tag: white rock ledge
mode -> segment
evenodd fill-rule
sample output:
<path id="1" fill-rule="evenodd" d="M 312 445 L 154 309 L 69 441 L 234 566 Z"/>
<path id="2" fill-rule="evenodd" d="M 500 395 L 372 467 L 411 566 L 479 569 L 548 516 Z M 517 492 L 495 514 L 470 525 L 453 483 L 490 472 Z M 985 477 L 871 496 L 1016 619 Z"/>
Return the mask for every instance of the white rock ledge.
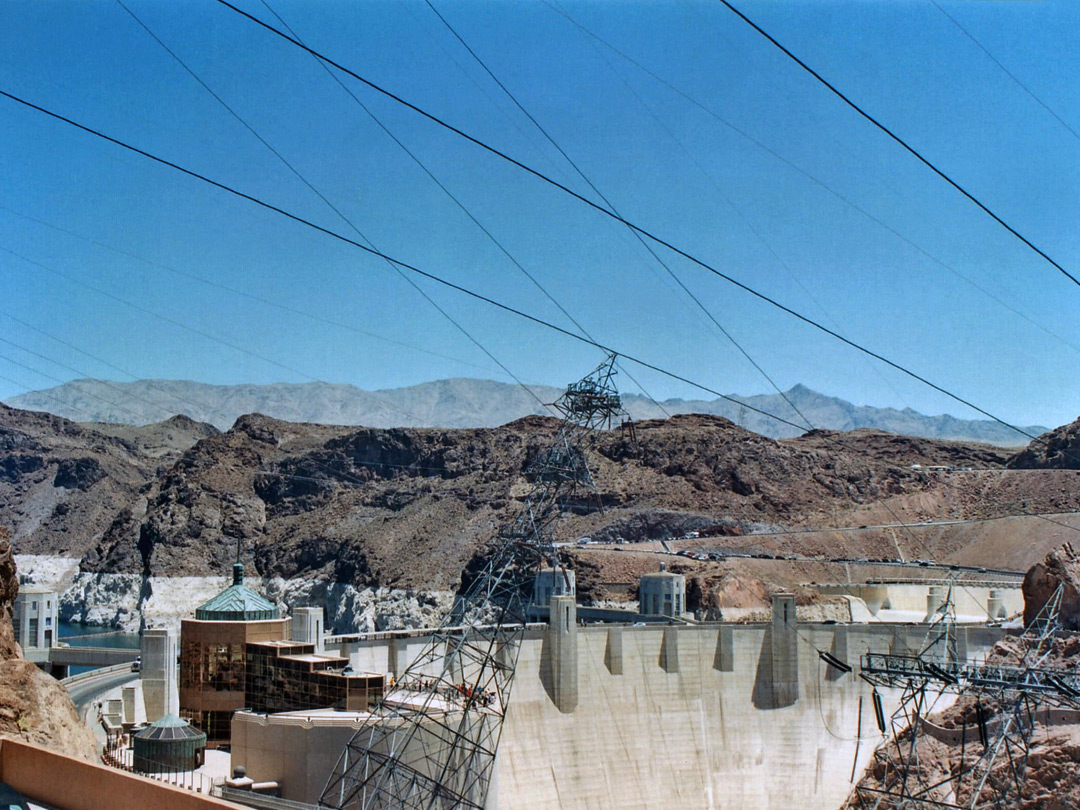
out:
<path id="1" fill-rule="evenodd" d="M 53 589 L 60 593 L 60 620 L 106 626 L 133 632 L 145 627 L 171 627 L 178 633 L 181 619 L 193 617 L 195 609 L 231 584 L 231 577 L 145 577 L 135 574 L 107 574 L 79 572 L 79 559 L 39 555 L 15 555 L 20 580 L 26 584 Z M 355 633 L 429 626 L 437 623 L 453 604 L 453 594 L 448 591 L 419 591 L 382 588 L 360 588 L 352 585 L 312 579 L 246 578 L 245 582 L 289 613 L 296 607 L 315 606 L 325 608 L 327 632 Z"/>

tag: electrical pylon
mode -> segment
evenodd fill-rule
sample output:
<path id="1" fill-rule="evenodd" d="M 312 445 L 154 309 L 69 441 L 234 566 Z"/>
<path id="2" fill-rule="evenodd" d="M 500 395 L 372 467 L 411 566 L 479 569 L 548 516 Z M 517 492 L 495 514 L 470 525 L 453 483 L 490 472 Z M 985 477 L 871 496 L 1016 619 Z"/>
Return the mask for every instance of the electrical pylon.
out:
<path id="1" fill-rule="evenodd" d="M 445 810 L 484 807 L 495 766 L 495 759 L 508 706 L 535 572 L 541 563 L 559 568 L 552 531 L 565 503 L 578 489 L 594 485 L 585 454 L 586 441 L 595 430 L 611 426 L 615 418 L 624 414 L 614 380 L 614 355 L 585 378 L 570 385 L 553 405 L 563 416 L 562 422 L 552 444 L 525 469 L 532 488 L 515 518 L 498 531 L 489 560 L 412 662 L 355 734 L 340 757 L 319 801 L 320 806 L 357 810 Z"/>
<path id="2" fill-rule="evenodd" d="M 877 686 L 901 688 L 900 708 L 891 716 L 891 740 L 875 754 L 881 771 L 881 789 L 860 784 L 854 793 L 859 810 L 1013 810 L 1023 797 L 1023 781 L 1039 706 L 1080 708 L 1080 681 L 1076 673 L 1044 667 L 1060 625 L 1058 619 L 1063 590 L 1060 585 L 1018 639 L 1021 650 L 1017 660 L 993 664 L 960 661 L 956 655 L 954 619 L 946 619 L 952 607 L 938 611 L 940 629 L 927 634 L 929 644 L 916 656 L 869 653 L 863 656 L 861 677 L 875 687 L 874 702 L 880 729 L 886 732 Z M 960 760 L 956 768 L 933 771 L 920 766 L 920 741 L 925 735 L 924 721 L 936 700 L 927 701 L 929 695 L 951 694 L 974 700 L 978 740 L 969 744 L 966 724 L 960 732 Z"/>

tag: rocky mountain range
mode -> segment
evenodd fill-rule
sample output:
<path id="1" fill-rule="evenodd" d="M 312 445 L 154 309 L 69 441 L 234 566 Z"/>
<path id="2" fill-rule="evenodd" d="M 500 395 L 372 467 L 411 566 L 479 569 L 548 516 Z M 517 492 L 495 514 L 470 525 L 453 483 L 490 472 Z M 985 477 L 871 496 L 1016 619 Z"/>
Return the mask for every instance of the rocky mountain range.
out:
<path id="1" fill-rule="evenodd" d="M 525 416 L 548 413 L 539 402 L 551 402 L 562 392 L 557 388 L 533 385 L 531 394 L 519 386 L 487 380 L 455 378 L 395 389 L 367 391 L 348 385 L 322 383 L 221 386 L 174 380 L 143 380 L 129 383 L 84 379 L 11 398 L 6 404 L 21 409 L 43 411 L 81 422 L 147 425 L 180 413 L 226 431 L 242 414 L 257 413 L 288 421 L 375 427 L 495 427 Z M 722 416 L 751 431 L 773 438 L 792 438 L 802 431 L 763 414 L 773 414 L 798 425 L 808 421 L 814 428 L 847 431 L 863 428 L 929 438 L 984 442 L 1001 446 L 1020 446 L 1048 429 L 1041 426 L 1023 426 L 1026 436 L 989 420 L 964 420 L 947 415 L 927 416 L 912 410 L 861 406 L 796 385 L 783 395 L 731 396 L 735 402 L 723 399 L 701 400 L 668 399 L 658 404 L 640 395 L 626 395 L 623 400 L 629 415 L 637 421 L 693 412 Z"/>
<path id="2" fill-rule="evenodd" d="M 259 415 L 244 415 L 227 432 L 181 417 L 142 427 L 78 424 L 58 417 L 0 406 L 0 525 L 10 526 L 17 552 L 81 558 L 82 571 L 139 576 L 206 576 L 226 573 L 238 550 L 260 576 L 311 577 L 367 587 L 453 589 L 501 524 L 521 506 L 529 461 L 552 439 L 558 422 L 535 415 L 495 428 L 363 428 L 295 423 Z M 755 544 L 750 533 L 764 526 L 789 529 L 1009 515 L 1018 512 L 1063 512 L 1080 507 L 1080 494 L 1053 469 L 1045 479 L 1001 477 L 1011 453 L 985 445 L 914 438 L 863 430 L 845 433 L 818 430 L 793 439 L 773 440 L 709 414 L 638 421 L 634 435 L 618 430 L 599 432 L 589 457 L 596 490 L 570 505 L 557 531 L 566 540 L 592 534 L 638 540 L 673 536 L 690 530 L 729 537 L 731 543 Z M 894 541 L 884 535 L 858 538 L 858 554 L 891 552 Z M 821 552 L 852 553 L 851 541 L 838 533 Z M 939 538 L 935 554 L 942 558 L 958 550 L 957 542 Z M 928 472 L 930 467 L 971 470 L 963 475 Z"/>

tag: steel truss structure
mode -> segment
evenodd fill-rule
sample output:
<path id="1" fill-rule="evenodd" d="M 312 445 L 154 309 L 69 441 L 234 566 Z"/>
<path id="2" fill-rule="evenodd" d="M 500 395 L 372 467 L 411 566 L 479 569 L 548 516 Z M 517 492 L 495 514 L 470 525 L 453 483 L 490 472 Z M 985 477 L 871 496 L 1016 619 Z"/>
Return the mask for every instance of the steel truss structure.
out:
<path id="1" fill-rule="evenodd" d="M 927 635 L 933 638 L 918 656 L 868 653 L 862 657 L 860 676 L 874 687 L 879 726 L 884 727 L 877 687 L 901 688 L 900 706 L 890 719 L 890 741 L 875 753 L 883 787 L 857 786 L 855 807 L 861 810 L 1004 810 L 1017 807 L 1023 792 L 1023 781 L 1038 710 L 1043 707 L 1080 709 L 1080 674 L 1042 666 L 1052 651 L 1063 590 L 1060 585 L 1019 639 L 1023 653 L 1015 664 L 987 664 L 957 660 L 955 640 L 955 619 L 945 615 L 951 611 L 952 592 L 950 587 L 947 608 L 934 620 L 941 628 Z M 924 721 L 939 696 L 947 694 L 974 699 L 978 740 L 969 744 L 967 723 L 960 731 L 960 762 L 953 770 L 920 768 L 920 740 L 926 736 Z"/>
<path id="2" fill-rule="evenodd" d="M 436 631 L 351 740 L 338 761 L 320 799 L 319 806 L 360 810 L 483 808 L 487 798 L 500 737 L 509 702 L 535 572 L 541 564 L 559 568 L 551 531 L 565 504 L 578 490 L 594 485 L 585 454 L 586 441 L 596 429 L 611 427 L 616 417 L 625 417 L 615 384 L 614 355 L 592 373 L 569 387 L 553 405 L 564 417 L 552 444 L 526 466 L 526 477 L 533 486 L 516 518 L 501 528 L 494 541 L 494 552 Z"/>

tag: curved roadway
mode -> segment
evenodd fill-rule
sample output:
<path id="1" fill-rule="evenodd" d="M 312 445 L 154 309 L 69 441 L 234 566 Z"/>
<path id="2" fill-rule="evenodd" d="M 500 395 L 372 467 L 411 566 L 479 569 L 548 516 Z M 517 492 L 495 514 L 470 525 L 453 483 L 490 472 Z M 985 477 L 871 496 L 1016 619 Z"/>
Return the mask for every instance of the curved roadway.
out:
<path id="1" fill-rule="evenodd" d="M 131 671 L 129 667 L 118 672 L 106 672 L 91 676 L 67 686 L 68 691 L 75 705 L 80 717 L 83 717 L 90 706 L 108 692 L 139 678 L 139 673 Z"/>

